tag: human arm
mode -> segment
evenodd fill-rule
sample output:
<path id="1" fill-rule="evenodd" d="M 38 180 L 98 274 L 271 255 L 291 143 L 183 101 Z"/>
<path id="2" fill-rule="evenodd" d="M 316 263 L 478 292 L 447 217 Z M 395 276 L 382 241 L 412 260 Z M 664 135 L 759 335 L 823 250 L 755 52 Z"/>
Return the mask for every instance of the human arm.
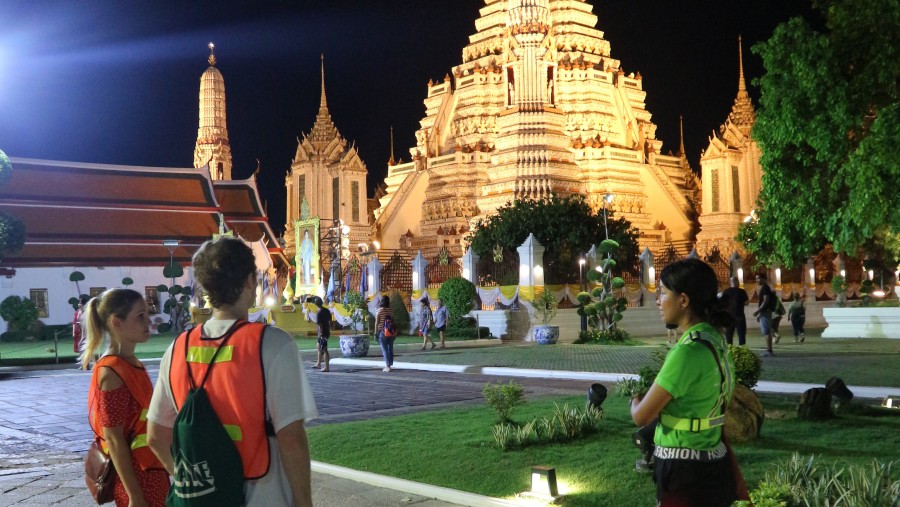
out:
<path id="1" fill-rule="evenodd" d="M 644 396 L 636 396 L 631 399 L 631 415 L 634 422 L 639 426 L 645 426 L 658 418 L 661 411 L 673 398 L 671 394 L 655 382 Z"/>
<path id="2" fill-rule="evenodd" d="M 174 461 L 171 452 L 171 448 L 173 437 L 173 429 L 150 421 L 148 421 L 148 444 L 167 471 L 170 476 L 174 476 Z"/>
<path id="3" fill-rule="evenodd" d="M 107 445 L 109 454 L 130 501 L 131 506 L 143 506 L 147 504 L 134 470 L 129 439 L 125 434 L 124 421 L 115 421 L 113 415 L 109 413 L 105 398 L 113 396 L 112 392 L 123 388 L 125 385 L 121 378 L 110 368 L 103 367 L 99 375 L 99 385 L 101 393 L 101 401 L 99 405 L 100 417 L 103 422 L 102 427 L 103 438 Z M 127 394 L 127 387 L 121 394 Z"/>
<path id="4" fill-rule="evenodd" d="M 284 470 L 293 495 L 293 504 L 297 506 L 312 506 L 311 477 L 310 457 L 308 443 L 303 420 L 297 420 L 284 427 L 275 434 Z"/>

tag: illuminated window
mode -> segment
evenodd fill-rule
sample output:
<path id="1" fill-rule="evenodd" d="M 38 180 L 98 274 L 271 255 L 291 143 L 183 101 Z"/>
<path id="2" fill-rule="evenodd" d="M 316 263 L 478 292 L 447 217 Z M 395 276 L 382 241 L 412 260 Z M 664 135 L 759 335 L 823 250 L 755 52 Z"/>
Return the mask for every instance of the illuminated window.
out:
<path id="1" fill-rule="evenodd" d="M 352 220 L 355 224 L 360 221 L 360 213 L 359 184 L 358 180 L 351 182 L 351 191 L 352 195 L 351 199 L 352 203 Z"/>
<path id="2" fill-rule="evenodd" d="M 739 177 L 738 166 L 732 166 L 733 197 L 734 203 L 734 211 L 738 213 L 741 209 L 740 196 L 739 181 Z"/>
<path id="3" fill-rule="evenodd" d="M 33 302 L 38 311 L 38 318 L 45 318 L 49 317 L 48 298 L 48 289 L 30 289 L 30 295 L 29 299 Z"/>
<path id="4" fill-rule="evenodd" d="M 719 212 L 719 184 L 718 169 L 712 169 L 711 180 L 712 193 L 711 197 L 712 201 L 712 212 Z"/>

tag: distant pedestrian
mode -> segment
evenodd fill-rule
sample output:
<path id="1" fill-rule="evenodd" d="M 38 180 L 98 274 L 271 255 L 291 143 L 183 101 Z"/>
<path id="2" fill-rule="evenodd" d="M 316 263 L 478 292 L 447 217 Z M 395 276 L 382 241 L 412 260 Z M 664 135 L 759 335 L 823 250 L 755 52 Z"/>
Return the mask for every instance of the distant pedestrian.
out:
<path id="1" fill-rule="evenodd" d="M 80 359 L 83 368 L 87 369 L 96 351 L 103 343 L 104 336 L 108 336 L 108 345 L 102 357 L 95 363 L 88 396 L 88 411 L 89 423 L 104 450 L 108 452 L 117 472 L 114 488 L 114 497 L 117 507 L 137 505 L 156 507 L 164 507 L 169 487 L 169 478 L 164 466 L 147 445 L 147 420 L 143 417 L 150 405 L 153 386 L 143 364 L 135 355 L 135 347 L 149 339 L 149 317 L 146 303 L 141 293 L 128 289 L 110 289 L 89 301 L 85 308 L 85 340 Z"/>
<path id="2" fill-rule="evenodd" d="M 730 326 L 725 329 L 725 339 L 728 345 L 732 345 L 735 331 L 737 331 L 738 339 L 738 343 L 741 347 L 746 345 L 746 334 L 747 326 L 744 308 L 749 302 L 749 297 L 747 293 L 744 289 L 739 287 L 739 281 L 737 277 L 730 277 L 730 287 L 726 289 L 721 293 L 720 298 L 723 304 L 734 321 L 734 325 Z"/>
<path id="3" fill-rule="evenodd" d="M 328 308 L 324 307 L 322 299 L 316 296 L 315 303 L 318 309 L 316 320 L 318 336 L 317 341 L 317 360 L 314 367 L 319 369 L 323 372 L 329 372 L 330 356 L 328 350 L 328 341 L 330 334 L 332 315 Z"/>
<path id="4" fill-rule="evenodd" d="M 421 350 L 426 350 L 427 343 L 431 343 L 431 349 L 435 348 L 435 344 L 430 337 L 430 330 L 434 323 L 432 312 L 428 298 L 423 298 L 422 303 L 421 316 L 420 333 L 423 337 L 423 345 Z"/>
<path id="5" fill-rule="evenodd" d="M 83 335 L 82 331 L 83 325 L 84 302 L 80 297 L 78 303 L 73 319 L 73 346 L 75 354 L 80 354 L 82 346 L 82 339 Z"/>
<path id="6" fill-rule="evenodd" d="M 449 312 L 442 299 L 438 297 L 437 303 L 438 307 L 434 314 L 434 323 L 435 329 L 439 332 L 440 344 L 441 349 L 445 349 L 445 332 L 449 318 Z"/>
<path id="7" fill-rule="evenodd" d="M 773 341 L 772 317 L 775 306 L 774 300 L 775 296 L 773 292 L 767 283 L 767 278 L 765 274 L 756 274 L 756 281 L 759 286 L 758 297 L 759 297 L 758 308 L 753 314 L 760 323 L 761 332 L 765 339 L 766 349 L 763 356 L 773 356 L 774 354 L 772 347 Z"/>
<path id="8" fill-rule="evenodd" d="M 377 340 L 380 345 L 385 362 L 384 372 L 390 372 L 394 357 L 393 347 L 396 336 L 386 336 L 385 329 L 385 323 L 389 317 L 393 322 L 393 312 L 390 306 L 390 298 L 386 295 L 381 298 L 380 306 L 375 315 L 376 322 L 375 327 Z"/>
<path id="9" fill-rule="evenodd" d="M 787 310 L 788 321 L 792 323 L 794 338 L 794 343 L 803 343 L 805 340 L 805 329 L 804 331 L 806 309 L 800 294 L 795 292 L 792 297 L 792 301 Z"/>
<path id="10" fill-rule="evenodd" d="M 774 343 L 777 344 L 780 342 L 780 334 L 779 329 L 780 323 L 786 311 L 780 296 L 776 293 L 773 293 L 774 308 L 772 318 L 772 334 L 774 339 Z"/>

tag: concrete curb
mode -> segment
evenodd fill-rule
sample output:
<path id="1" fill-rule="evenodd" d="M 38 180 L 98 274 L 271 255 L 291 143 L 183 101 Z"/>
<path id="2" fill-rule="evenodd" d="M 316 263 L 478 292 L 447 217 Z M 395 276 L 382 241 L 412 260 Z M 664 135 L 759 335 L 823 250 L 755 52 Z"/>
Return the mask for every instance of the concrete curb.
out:
<path id="1" fill-rule="evenodd" d="M 636 374 L 620 373 L 610 373 L 552 370 L 523 369 L 503 367 L 485 367 L 469 365 L 454 365 L 404 362 L 395 362 L 391 369 L 402 369 L 476 374 L 511 377 L 541 378 L 571 380 L 580 380 L 598 382 L 616 382 L 624 378 L 638 378 Z M 759 381 L 755 389 L 759 392 L 782 394 L 800 394 L 808 389 L 816 387 L 824 387 L 824 382 L 820 384 L 798 383 L 766 381 Z M 887 396 L 895 396 L 900 395 L 900 387 L 860 386 L 847 386 L 853 393 L 855 397 L 870 399 L 882 399 Z M 331 359 L 331 363 L 350 366 L 381 367 L 380 363 L 376 360 L 341 358 Z"/>
<path id="2" fill-rule="evenodd" d="M 380 475 L 316 461 L 311 461 L 311 467 L 313 471 L 347 479 L 374 486 L 404 492 L 455 504 L 473 507 L 506 507 L 521 506 L 521 503 L 515 501 L 488 497 L 443 487 Z"/>

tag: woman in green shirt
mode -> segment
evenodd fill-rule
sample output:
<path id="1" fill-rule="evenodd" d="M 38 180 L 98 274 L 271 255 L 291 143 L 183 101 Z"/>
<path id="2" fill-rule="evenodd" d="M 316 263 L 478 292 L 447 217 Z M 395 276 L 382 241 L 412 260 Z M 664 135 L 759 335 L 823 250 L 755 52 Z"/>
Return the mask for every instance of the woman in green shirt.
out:
<path id="1" fill-rule="evenodd" d="M 654 476 L 657 487 L 657 499 L 660 506 L 730 506 L 736 498 L 736 483 L 722 435 L 725 411 L 734 389 L 733 362 L 720 330 L 730 324 L 731 317 L 717 299 L 718 283 L 714 272 L 708 265 L 697 259 L 684 259 L 668 265 L 661 273 L 662 292 L 657 302 L 665 324 L 677 325 L 683 333 L 668 355 L 652 386 L 645 396 L 632 398 L 631 413 L 636 425 L 645 426 L 659 419 L 654 436 L 656 462 Z"/>

